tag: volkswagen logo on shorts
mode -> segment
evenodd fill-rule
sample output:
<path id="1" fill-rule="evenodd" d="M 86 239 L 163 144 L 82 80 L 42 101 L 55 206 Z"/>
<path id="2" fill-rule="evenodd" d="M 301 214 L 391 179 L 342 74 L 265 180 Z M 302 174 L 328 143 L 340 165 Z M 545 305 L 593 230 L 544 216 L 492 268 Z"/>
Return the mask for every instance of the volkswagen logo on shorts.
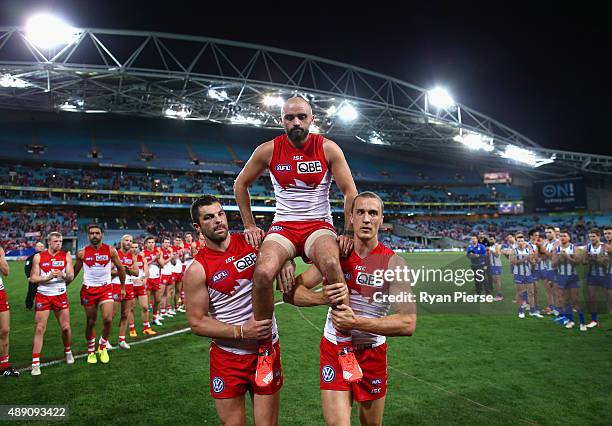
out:
<path id="1" fill-rule="evenodd" d="M 43 304 L 41 303 L 37 303 L 36 306 L 37 309 L 41 309 L 43 306 Z"/>
<path id="2" fill-rule="evenodd" d="M 219 393 L 223 391 L 224 389 L 224 381 L 219 377 L 214 377 L 212 381 L 212 386 L 213 390 L 215 393 Z"/>
<path id="3" fill-rule="evenodd" d="M 113 295 L 113 299 L 118 300 L 120 295 L 115 293 Z"/>
<path id="4" fill-rule="evenodd" d="M 335 378 L 335 371 L 333 367 L 329 365 L 327 365 L 323 367 L 321 375 L 324 382 L 328 383 L 332 382 Z"/>
<path id="5" fill-rule="evenodd" d="M 279 232 L 283 230 L 283 226 L 278 225 L 274 225 L 270 227 L 270 232 Z"/>

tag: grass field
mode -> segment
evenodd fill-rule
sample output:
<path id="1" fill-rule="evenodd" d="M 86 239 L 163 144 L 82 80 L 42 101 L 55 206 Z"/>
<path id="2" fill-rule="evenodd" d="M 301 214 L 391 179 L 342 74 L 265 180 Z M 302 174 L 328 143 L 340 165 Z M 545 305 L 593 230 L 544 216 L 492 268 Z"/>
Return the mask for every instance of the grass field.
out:
<path id="1" fill-rule="evenodd" d="M 610 424 L 612 377 L 612 350 L 611 315 L 602 316 L 603 326 L 586 333 L 562 328 L 548 319 L 517 319 L 512 300 L 514 288 L 506 265 L 503 282 L 506 300 L 485 306 L 479 304 L 453 310 L 438 306 L 420 305 L 416 333 L 411 338 L 389 338 L 389 374 L 385 424 L 395 425 L 416 424 Z M 41 377 L 33 377 L 25 370 L 19 379 L 0 378 L 0 405 L 24 404 L 65 405 L 69 407 L 71 423 L 153 424 L 172 423 L 187 424 L 218 423 L 209 391 L 208 364 L 209 340 L 186 332 L 134 346 L 130 351 L 113 350 L 109 365 L 88 365 L 83 358 L 70 366 L 63 363 L 43 368 Z M 318 346 L 325 318 L 325 308 L 299 308 L 279 303 L 276 312 L 280 331 L 285 382 L 281 398 L 281 424 L 301 425 L 323 424 L 318 389 Z M 18 368 L 30 366 L 34 313 L 25 310 L 23 303 L 27 289 L 20 263 L 11 263 L 11 275 L 4 279 L 11 307 L 11 363 Z M 466 269 L 467 263 L 463 254 L 414 254 L 405 256 L 412 267 Z M 84 313 L 78 302 L 80 278 L 69 287 L 74 354 L 85 352 Z M 62 357 L 60 334 L 55 320 L 50 318 L 41 359 L 43 363 Z M 166 322 L 158 331 L 167 332 L 186 328 L 184 314 Z M 117 342 L 117 327 L 113 327 L 111 343 Z M 468 283 L 459 290 L 471 292 L 474 285 Z M 353 422 L 359 423 L 354 409 Z M 426 288 L 415 286 L 415 292 Z"/>

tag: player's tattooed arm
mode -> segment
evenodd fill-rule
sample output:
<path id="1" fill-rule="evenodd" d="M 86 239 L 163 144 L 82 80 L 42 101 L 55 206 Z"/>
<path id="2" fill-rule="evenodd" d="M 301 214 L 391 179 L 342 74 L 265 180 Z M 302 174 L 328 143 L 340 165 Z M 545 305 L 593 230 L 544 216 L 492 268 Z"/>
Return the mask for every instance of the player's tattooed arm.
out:
<path id="1" fill-rule="evenodd" d="M 355 315 L 352 309 L 346 305 L 339 305 L 332 312 L 332 319 L 335 327 L 344 330 L 352 329 L 387 336 L 410 336 L 414 333 L 416 326 L 416 301 L 412 294 L 410 274 L 398 274 L 387 282 L 388 294 L 393 301 L 391 307 L 393 314 L 378 318 L 368 318 Z M 405 271 L 408 267 L 402 256 L 394 255 L 390 260 L 387 270 L 398 271 Z"/>
<path id="2" fill-rule="evenodd" d="M 257 321 L 252 317 L 245 323 L 241 325 L 228 324 L 217 320 L 209 316 L 209 302 L 208 287 L 204 284 L 206 281 L 206 273 L 202 265 L 195 260 L 186 272 L 183 280 L 185 295 L 185 301 L 188 323 L 193 333 L 200 336 L 215 338 L 235 339 L 239 340 L 246 339 L 252 339 L 263 340 L 271 337 L 272 319 Z"/>

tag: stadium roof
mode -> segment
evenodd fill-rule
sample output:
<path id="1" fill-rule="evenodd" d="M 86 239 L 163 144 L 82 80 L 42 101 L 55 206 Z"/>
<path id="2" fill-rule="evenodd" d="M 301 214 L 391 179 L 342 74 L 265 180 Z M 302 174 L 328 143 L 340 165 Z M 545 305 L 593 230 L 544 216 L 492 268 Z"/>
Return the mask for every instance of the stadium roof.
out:
<path id="1" fill-rule="evenodd" d="M 560 176 L 582 172 L 612 175 L 612 157 L 546 149 L 513 129 L 467 106 L 456 104 L 443 108 L 434 108 L 428 91 L 415 85 L 365 69 L 297 52 L 226 40 L 162 33 L 99 29 L 74 29 L 74 35 L 70 41 L 55 48 L 41 48 L 27 36 L 24 27 L 0 27 L 0 108 L 98 113 L 115 113 L 273 128 L 280 128 L 280 103 L 289 96 L 300 95 L 310 100 L 321 132 L 334 137 L 349 138 L 367 143 L 389 145 L 451 161 L 472 158 L 493 168 L 513 168 L 534 176 L 551 175 Z"/>

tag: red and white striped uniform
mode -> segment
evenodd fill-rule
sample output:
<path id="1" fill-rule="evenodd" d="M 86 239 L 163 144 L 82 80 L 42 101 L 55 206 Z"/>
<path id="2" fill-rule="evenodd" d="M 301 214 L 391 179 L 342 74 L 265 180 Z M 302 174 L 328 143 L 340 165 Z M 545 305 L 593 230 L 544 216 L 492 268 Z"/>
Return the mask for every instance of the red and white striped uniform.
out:
<path id="1" fill-rule="evenodd" d="M 206 247 L 199 251 L 194 259 L 204 267 L 206 274 L 206 283 L 209 295 L 209 312 L 212 317 L 227 324 L 238 325 L 244 324 L 252 316 L 253 312 L 251 295 L 253 286 L 252 281 L 257 252 L 247 242 L 243 234 L 231 234 L 229 248 L 224 252 L 216 251 Z M 241 355 L 257 353 L 259 344 L 257 340 L 214 339 L 213 342 L 219 347 L 229 352 Z M 275 318 L 273 316 L 273 342 L 279 341 Z"/>
<path id="2" fill-rule="evenodd" d="M 39 254 L 40 259 L 39 261 L 40 275 L 44 278 L 49 277 L 54 269 L 66 273 L 66 265 L 67 261 L 66 256 L 66 252 L 59 251 L 53 255 L 47 250 Z M 37 288 L 37 292 L 46 296 L 55 296 L 66 293 L 66 281 L 62 278 L 53 278 L 52 280 L 38 284 Z"/>
<path id="3" fill-rule="evenodd" d="M 133 254 L 130 250 L 126 255 L 122 250 L 118 250 L 118 256 L 122 264 L 126 268 L 125 273 L 126 271 L 125 285 L 132 285 L 134 276 L 130 275 L 127 270 L 132 268 L 133 264 Z M 116 284 L 121 284 L 119 276 L 113 276 L 111 283 Z"/>
<path id="4" fill-rule="evenodd" d="M 154 279 L 159 278 L 160 274 L 160 269 L 158 261 L 156 257 L 157 251 L 155 250 L 151 252 L 145 249 L 143 253 L 144 258 L 146 258 L 149 269 L 149 279 Z"/>
<path id="5" fill-rule="evenodd" d="M 83 262 L 83 269 L 84 273 L 83 280 L 83 285 L 91 287 L 98 287 L 111 283 L 111 262 L 110 247 L 106 244 L 101 244 L 97 251 L 93 246 L 89 245 L 84 249 Z"/>
<path id="6" fill-rule="evenodd" d="M 329 190 L 332 176 L 326 160 L 323 148 L 324 137 L 320 135 L 309 134 L 308 138 L 301 149 L 295 148 L 290 142 L 286 134 L 274 138 L 274 148 L 272 158 L 269 165 L 270 177 L 274 187 L 276 202 L 276 211 L 273 222 L 281 222 L 322 220 L 332 224 L 332 218 L 329 200 Z"/>

